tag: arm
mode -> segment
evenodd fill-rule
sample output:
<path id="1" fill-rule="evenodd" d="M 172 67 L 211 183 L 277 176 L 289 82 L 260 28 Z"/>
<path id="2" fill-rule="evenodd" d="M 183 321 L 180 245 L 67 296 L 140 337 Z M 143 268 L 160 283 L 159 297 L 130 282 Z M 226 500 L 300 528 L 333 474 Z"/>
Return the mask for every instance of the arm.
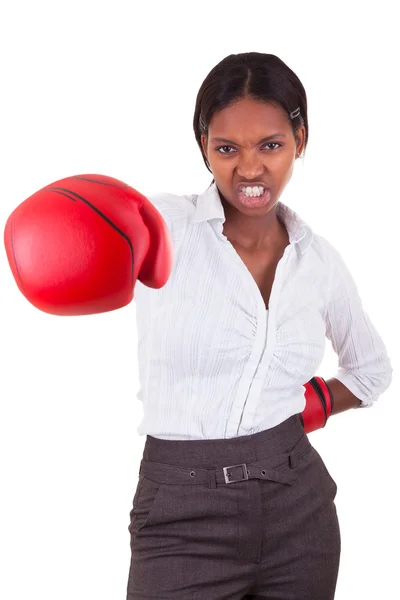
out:
<path id="1" fill-rule="evenodd" d="M 362 401 L 358 398 L 340 381 L 335 378 L 331 378 L 326 381 L 326 383 L 330 390 L 334 399 L 332 412 L 330 413 L 333 415 L 348 410 L 352 408 L 358 408 L 362 405 Z"/>
<path id="2" fill-rule="evenodd" d="M 348 402 L 352 403 L 352 395 L 361 401 L 360 407 L 370 407 L 389 386 L 392 378 L 392 368 L 382 339 L 364 309 L 357 287 L 353 278 L 338 251 L 328 244 L 331 256 L 331 283 L 328 291 L 326 315 L 326 335 L 338 357 L 338 371 L 330 381 L 334 380 L 333 385 L 337 395 L 339 403 L 338 412 L 345 410 Z M 342 386 L 348 389 L 347 393 Z"/>
<path id="3" fill-rule="evenodd" d="M 359 408 L 362 402 L 357 398 L 339 381 L 333 378 L 326 381 L 322 377 L 314 376 L 305 386 L 305 392 L 306 406 L 301 416 L 304 429 L 307 433 L 322 428 L 326 425 L 327 421 L 330 416 L 351 408 Z"/>
<path id="4" fill-rule="evenodd" d="M 392 367 L 382 340 L 363 308 L 356 284 L 338 251 L 324 239 L 329 255 L 329 265 L 331 274 L 326 303 L 326 335 L 338 357 L 338 370 L 335 376 L 326 381 L 319 377 L 313 379 L 306 384 L 306 407 L 302 417 L 306 430 L 311 431 L 324 425 L 330 416 L 352 408 L 370 407 L 389 386 L 392 378 Z M 329 396 L 332 401 L 331 412 L 323 410 Z"/>

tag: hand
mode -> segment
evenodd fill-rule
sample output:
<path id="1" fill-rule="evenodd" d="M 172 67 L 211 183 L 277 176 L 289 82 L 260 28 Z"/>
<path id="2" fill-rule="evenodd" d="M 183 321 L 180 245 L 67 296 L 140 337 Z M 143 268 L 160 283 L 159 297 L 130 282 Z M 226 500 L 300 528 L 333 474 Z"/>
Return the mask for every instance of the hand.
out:
<path id="1" fill-rule="evenodd" d="M 301 416 L 305 432 L 308 433 L 317 429 L 325 427 L 327 420 L 331 416 L 333 407 L 333 396 L 323 377 L 313 377 L 305 386 L 305 390 L 306 406 Z"/>
<path id="2" fill-rule="evenodd" d="M 117 179 L 101 175 L 80 175 L 68 177 L 50 184 L 32 195 L 15 209 L 7 220 L 4 235 L 4 239 L 8 260 L 17 285 L 24 296 L 38 309 L 54 315 L 85 315 L 115 310 L 129 304 L 132 299 L 137 278 L 148 287 L 160 288 L 168 281 L 172 267 L 172 244 L 169 231 L 159 212 L 142 194 Z"/>

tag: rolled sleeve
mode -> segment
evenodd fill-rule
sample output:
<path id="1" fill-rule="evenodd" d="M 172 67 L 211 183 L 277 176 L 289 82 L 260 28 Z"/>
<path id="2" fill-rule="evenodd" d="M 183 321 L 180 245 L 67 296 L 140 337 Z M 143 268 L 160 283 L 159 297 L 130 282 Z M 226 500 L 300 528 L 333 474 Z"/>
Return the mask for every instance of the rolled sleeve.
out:
<path id="1" fill-rule="evenodd" d="M 352 276 L 339 253 L 332 245 L 327 242 L 330 256 L 331 279 L 328 291 L 326 307 L 326 336 L 330 341 L 334 350 L 338 356 L 338 372 L 334 377 L 343 383 L 362 402 L 361 407 L 370 407 L 389 386 L 391 382 L 393 370 L 384 343 L 363 307 L 358 289 Z"/>

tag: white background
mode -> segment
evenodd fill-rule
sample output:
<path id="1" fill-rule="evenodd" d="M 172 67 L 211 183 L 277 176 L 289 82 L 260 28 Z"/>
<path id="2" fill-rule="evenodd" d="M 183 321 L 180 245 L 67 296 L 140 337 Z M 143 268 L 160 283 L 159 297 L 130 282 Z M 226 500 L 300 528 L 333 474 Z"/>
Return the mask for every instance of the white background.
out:
<path id="1" fill-rule="evenodd" d="M 192 118 L 197 90 L 212 67 L 229 53 L 256 51 L 276 54 L 296 72 L 306 88 L 309 104 L 310 141 L 305 161 L 297 161 L 293 178 L 281 199 L 340 251 L 356 281 L 367 312 L 383 338 L 395 371 L 392 385 L 371 409 L 349 411 L 332 417 L 325 429 L 309 435 L 338 485 L 337 503 L 342 535 L 342 554 L 336 599 L 400 598 L 398 579 L 399 547 L 398 485 L 399 461 L 399 390 L 395 372 L 399 358 L 398 277 L 398 179 L 399 145 L 398 30 L 393 2 L 327 2 L 158 2 L 9 1 L 0 14 L 1 74 L 1 224 L 18 204 L 43 186 L 65 176 L 97 172 L 119 178 L 143 192 L 201 193 L 211 181 L 194 139 Z M 62 318 L 43 314 L 28 303 L 15 286 L 2 245 L 0 254 L 1 286 L 0 551 L 0 597 L 9 600 L 32 598 L 51 600 L 124 600 L 130 560 L 128 524 L 144 441 L 136 432 L 142 416 L 142 406 L 136 397 L 138 378 L 134 303 L 119 311 L 90 317 Z M 318 374 L 328 379 L 336 372 L 337 358 L 327 340 L 326 356 Z"/>

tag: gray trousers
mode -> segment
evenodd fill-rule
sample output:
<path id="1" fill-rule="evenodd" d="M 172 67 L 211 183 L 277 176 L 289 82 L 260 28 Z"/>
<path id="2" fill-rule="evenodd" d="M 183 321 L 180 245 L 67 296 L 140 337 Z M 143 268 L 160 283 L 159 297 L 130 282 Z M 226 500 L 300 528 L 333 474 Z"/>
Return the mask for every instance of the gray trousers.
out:
<path id="1" fill-rule="evenodd" d="M 225 439 L 199 440 L 164 440 L 147 435 L 130 518 L 131 560 L 127 590 L 127 600 L 243 600 L 257 599 L 282 600 L 330 600 L 334 598 L 340 559 L 340 530 L 334 501 L 337 487 L 320 456 L 310 443 L 297 414 L 273 428 L 252 435 Z"/>

